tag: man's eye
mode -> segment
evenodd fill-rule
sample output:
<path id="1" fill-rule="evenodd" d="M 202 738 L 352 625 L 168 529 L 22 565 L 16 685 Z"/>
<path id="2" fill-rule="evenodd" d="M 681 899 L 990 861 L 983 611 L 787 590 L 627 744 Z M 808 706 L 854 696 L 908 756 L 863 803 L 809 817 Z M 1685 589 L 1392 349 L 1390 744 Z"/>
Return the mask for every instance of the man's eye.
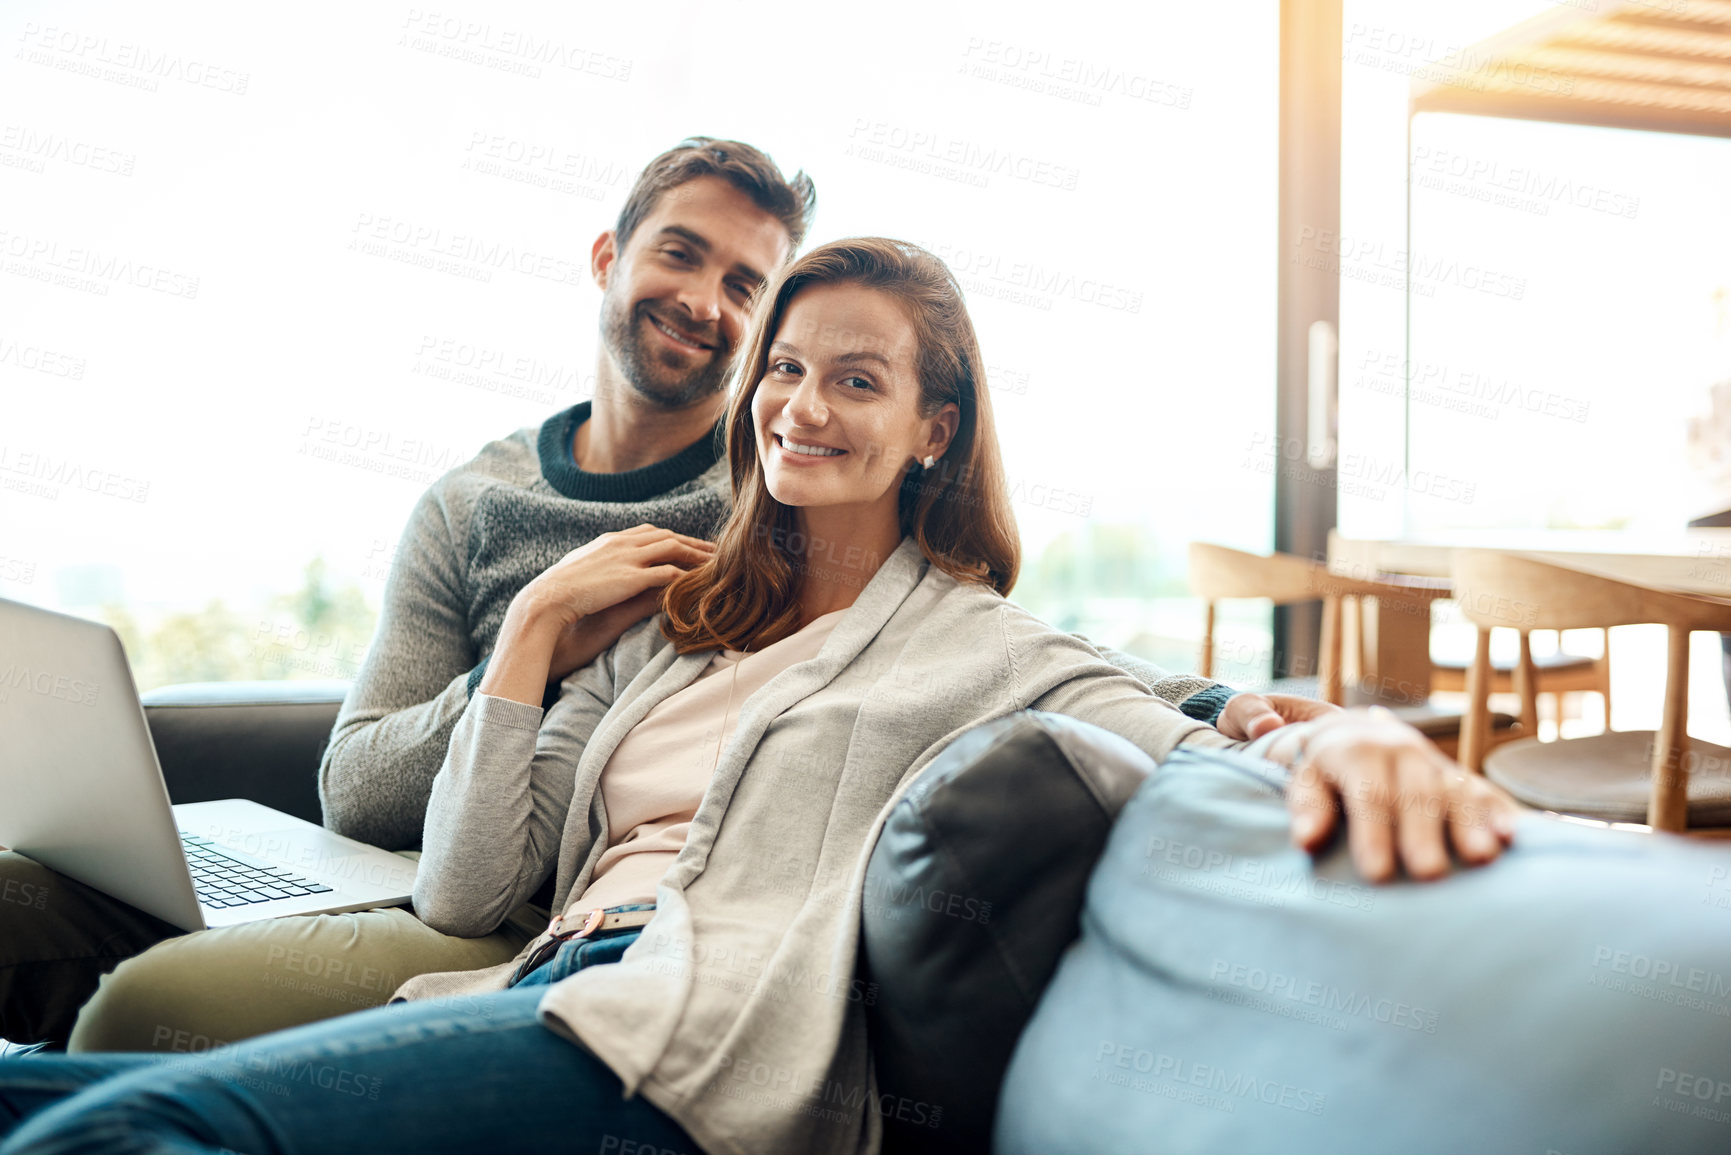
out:
<path id="1" fill-rule="evenodd" d="M 689 252 L 679 248 L 667 248 L 664 251 L 668 256 L 685 263 L 690 263 L 691 259 Z"/>
<path id="2" fill-rule="evenodd" d="M 852 386 L 860 390 L 870 390 L 874 388 L 873 383 L 868 379 L 856 376 L 843 379 L 843 384 Z"/>
<path id="3" fill-rule="evenodd" d="M 755 291 L 755 286 L 741 282 L 734 282 L 729 284 L 729 289 L 740 302 L 749 301 Z"/>

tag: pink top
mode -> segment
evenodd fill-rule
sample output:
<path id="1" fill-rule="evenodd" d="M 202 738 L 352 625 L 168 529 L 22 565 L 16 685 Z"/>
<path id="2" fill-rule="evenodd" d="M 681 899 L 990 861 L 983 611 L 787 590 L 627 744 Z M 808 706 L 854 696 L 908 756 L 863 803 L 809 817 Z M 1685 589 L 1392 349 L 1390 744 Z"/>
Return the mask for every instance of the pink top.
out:
<path id="1" fill-rule="evenodd" d="M 757 652 L 719 651 L 695 682 L 656 705 L 621 741 L 601 773 L 599 784 L 608 820 L 608 846 L 597 862 L 588 887 L 567 909 L 577 911 L 630 903 L 654 903 L 656 886 L 684 845 L 695 813 L 745 701 L 783 670 L 816 656 L 845 609 L 818 617 L 792 635 Z"/>

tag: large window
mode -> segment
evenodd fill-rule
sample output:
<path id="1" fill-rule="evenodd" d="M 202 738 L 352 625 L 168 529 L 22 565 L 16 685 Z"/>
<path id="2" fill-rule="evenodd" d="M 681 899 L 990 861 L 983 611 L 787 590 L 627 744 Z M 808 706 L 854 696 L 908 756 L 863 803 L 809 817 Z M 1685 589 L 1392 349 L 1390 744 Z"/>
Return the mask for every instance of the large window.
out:
<path id="1" fill-rule="evenodd" d="M 1461 460 L 1460 445 L 1472 444 L 1471 500 L 1412 502 L 1408 524 L 1418 534 L 1456 529 L 1621 529 L 1677 534 L 1689 519 L 1731 504 L 1731 491 L 1690 458 L 1690 423 L 1711 407 L 1711 387 L 1731 376 L 1731 139 L 1423 113 L 1413 124 L 1413 250 L 1457 254 L 1460 268 L 1495 270 L 1474 289 L 1446 294 L 1449 266 L 1415 283 L 1411 305 L 1414 386 L 1408 418 L 1415 471 Z"/>
<path id="2" fill-rule="evenodd" d="M 821 205 L 813 241 L 870 232 L 919 240 L 952 262 L 966 286 L 986 353 L 1028 558 L 1018 596 L 1051 618 L 1188 668 L 1197 618 L 1183 595 L 1184 543 L 1197 536 L 1262 550 L 1270 543 L 1270 476 L 1246 465 L 1247 428 L 1266 427 L 1272 409 L 1275 3 L 1224 10 L 1200 5 L 1111 6 L 1109 18 L 1079 20 L 1072 10 L 902 3 L 839 17 L 808 5 L 404 6 L 316 3 L 257 17 L 188 5 L 9 5 L 9 61 L 0 78 L 0 459 L 0 595 L 110 619 L 124 628 L 142 686 L 212 677 L 352 677 L 360 663 L 403 522 L 420 492 L 484 443 L 583 399 L 592 389 L 598 293 L 587 277 L 588 252 L 646 159 L 690 133 L 739 136 L 816 177 Z"/>
<path id="3" fill-rule="evenodd" d="M 1408 117 L 1413 79 L 1471 79 L 1472 46 L 1555 6 L 1542 0 L 1446 5 L 1348 1 L 1344 53 L 1340 416 L 1343 465 L 1338 524 L 1347 537 L 1422 539 L 1531 547 L 1541 532 L 1554 544 L 1607 542 L 1597 534 L 1621 530 L 1626 541 L 1679 538 L 1688 520 L 1731 505 L 1731 233 L 1731 139 L 1430 112 Z M 1612 632 L 1615 728 L 1656 726 L 1666 641 L 1662 628 L 1630 627 Z M 1730 736 L 1716 638 L 1698 635 L 1691 656 L 1691 732 L 1716 742 Z M 1432 651 L 1458 659 L 1470 653 L 1473 633 L 1442 609 Z M 1567 639 L 1571 650 L 1592 653 L 1603 643 L 1596 631 Z M 1597 715 L 1563 722 L 1590 732 L 1605 722 Z M 1513 649 L 1513 632 L 1495 642 Z"/>

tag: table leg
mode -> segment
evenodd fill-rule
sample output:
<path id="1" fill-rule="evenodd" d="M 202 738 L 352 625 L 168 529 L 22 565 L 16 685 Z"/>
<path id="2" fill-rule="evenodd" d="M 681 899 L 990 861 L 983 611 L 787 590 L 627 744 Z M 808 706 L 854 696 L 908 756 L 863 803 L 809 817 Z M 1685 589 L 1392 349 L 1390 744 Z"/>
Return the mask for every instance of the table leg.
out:
<path id="1" fill-rule="evenodd" d="M 1390 706 L 1422 705 L 1430 696 L 1430 602 L 1373 598 L 1364 600 L 1361 616 L 1364 646 L 1364 669 L 1355 698 L 1366 703 L 1378 703 Z"/>

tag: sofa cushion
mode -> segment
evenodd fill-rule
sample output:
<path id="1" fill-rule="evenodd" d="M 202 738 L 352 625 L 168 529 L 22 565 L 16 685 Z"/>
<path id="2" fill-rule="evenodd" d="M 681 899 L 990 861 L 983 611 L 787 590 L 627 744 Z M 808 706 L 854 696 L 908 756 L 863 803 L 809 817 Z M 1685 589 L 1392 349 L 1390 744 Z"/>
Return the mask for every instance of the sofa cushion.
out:
<path id="1" fill-rule="evenodd" d="M 1357 878 L 1342 840 L 1313 863 L 1290 843 L 1280 772 L 1244 755 L 1180 750 L 1133 798 L 1120 817 L 1088 890 L 1081 938 L 1066 955 L 1018 1046 L 1003 1091 L 995 1139 L 1000 1155 L 1153 1151 L 1453 1154 L 1461 1152 L 1725 1152 L 1731 1132 L 1731 861 L 1724 848 L 1668 836 L 1613 832 L 1528 814 L 1499 862 L 1436 882 L 1369 886 Z"/>
<path id="2" fill-rule="evenodd" d="M 1116 814 L 1154 765 L 1147 755 L 1122 738 L 1073 719 L 1025 711 L 973 729 L 957 740 L 929 765 L 888 816 L 870 861 L 864 888 L 863 963 L 876 994 L 868 1010 L 888 1152 L 986 1152 L 1001 1080 L 1016 1041 L 1066 946 L 1076 937 L 1084 888 Z"/>

